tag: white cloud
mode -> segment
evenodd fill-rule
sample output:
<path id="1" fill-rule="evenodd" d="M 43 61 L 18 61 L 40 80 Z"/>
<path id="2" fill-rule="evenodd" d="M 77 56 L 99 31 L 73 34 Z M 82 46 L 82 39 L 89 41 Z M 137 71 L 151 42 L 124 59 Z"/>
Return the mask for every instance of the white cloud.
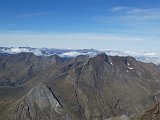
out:
<path id="1" fill-rule="evenodd" d="M 135 44 L 144 42 L 143 39 L 142 39 L 138 37 L 121 35 L 112 34 L 112 35 L 107 34 L 91 33 L 47 33 L 49 34 L 45 33 L 25 33 L 21 32 L 19 33 L 15 32 L 17 33 L 1 33 L 0 36 L 0 45 L 2 46 L 15 47 L 19 47 L 19 46 L 23 47 L 27 46 L 36 47 L 40 47 L 59 48 L 70 48 L 75 49 L 80 48 L 78 49 L 85 48 L 94 48 L 98 49 L 115 48 L 122 48 L 126 47 L 130 49 L 129 44 Z M 132 48 L 135 47 L 134 45 Z"/>
<path id="2" fill-rule="evenodd" d="M 143 13 L 148 14 L 155 12 L 156 12 L 156 13 L 160 11 L 160 8 L 140 8 L 130 7 L 126 7 L 122 6 L 124 7 L 115 7 L 110 9 L 110 11 L 115 12 L 122 12 L 130 14 L 134 14 L 141 13 L 139 14 Z"/>
<path id="3" fill-rule="evenodd" d="M 82 41 L 80 40 L 87 41 L 85 40 L 100 41 L 141 41 L 142 39 L 137 37 L 129 36 L 117 35 L 113 34 L 115 35 L 106 34 L 90 33 L 47 33 L 49 34 L 45 33 L 44 34 L 42 33 L 38 33 L 40 34 L 36 33 L 34 34 L 30 33 L 26 33 L 26 34 L 22 32 L 21 31 L 19 35 L 16 31 L 16 33 L 10 33 L 0 34 L 0 41 L 7 40 L 65 40 L 65 41 L 69 40 Z"/>
<path id="4" fill-rule="evenodd" d="M 133 35 L 121 34 L 122 35 L 114 34 L 109 34 L 89 33 L 32 33 L 26 32 L 28 33 L 23 32 L 19 32 L 18 34 L 17 30 L 14 34 L 14 31 L 12 34 L 11 32 L 7 33 L 0 33 L 0 44 L 2 48 L 3 46 L 10 47 L 23 47 L 27 46 L 34 47 L 39 47 L 58 48 L 70 48 L 74 49 L 89 48 L 93 48 L 101 50 L 108 49 L 159 49 L 159 41 L 157 37 L 153 38 L 146 36 L 148 37 L 143 36 L 139 37 L 137 37 Z"/>
<path id="5" fill-rule="evenodd" d="M 115 7 L 111 9 L 109 9 L 107 14 L 106 15 L 94 16 L 90 19 L 93 21 L 98 23 L 96 24 L 99 24 L 105 26 L 108 30 L 108 31 L 113 29 L 113 33 L 114 32 L 121 34 L 132 35 L 134 35 L 132 34 L 144 37 L 148 36 L 153 38 L 154 37 L 159 38 L 160 36 L 159 34 L 160 30 L 160 8 L 143 8 L 127 7 L 123 6 L 125 7 Z"/>
<path id="6" fill-rule="evenodd" d="M 18 15 L 18 17 L 26 17 L 37 16 L 41 16 L 50 15 L 54 13 L 55 12 L 38 12 L 36 13 L 29 13 L 21 15 Z"/>
<path id="7" fill-rule="evenodd" d="M 121 6 L 119 7 L 115 7 L 110 9 L 110 11 L 115 12 L 125 11 L 131 9 L 128 7 Z"/>
<path id="8" fill-rule="evenodd" d="M 139 20 L 145 22 L 143 21 L 156 20 L 160 20 L 160 8 L 142 8 L 126 7 L 116 7 L 109 10 L 113 12 L 113 14 L 114 14 L 118 13 L 120 18 L 124 18 L 127 19 L 127 18 L 133 21 L 134 20 Z"/>

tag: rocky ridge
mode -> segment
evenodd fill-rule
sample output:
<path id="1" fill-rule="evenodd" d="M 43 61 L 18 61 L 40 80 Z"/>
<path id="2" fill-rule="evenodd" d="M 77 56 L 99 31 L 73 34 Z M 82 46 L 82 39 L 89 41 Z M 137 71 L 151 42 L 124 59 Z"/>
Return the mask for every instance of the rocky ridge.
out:
<path id="1" fill-rule="evenodd" d="M 93 57 L 81 56 L 74 58 L 65 59 L 58 56 L 38 57 L 29 53 L 21 53 L 16 55 L 6 56 L 1 56 L 0 58 L 2 67 L 5 62 L 4 68 L 0 70 L 0 76 L 6 76 L 15 83 L 21 75 L 21 79 L 25 79 L 28 74 L 30 66 L 32 66 L 34 75 L 20 84 L 10 85 L 11 84 L 4 85 L 0 87 L 0 119 L 5 120 L 23 120 L 53 120 L 51 119 L 59 120 L 98 120 L 113 119 L 118 116 L 123 119 L 127 119 L 128 118 L 121 115 L 125 115 L 134 120 L 136 119 L 140 119 L 140 113 L 146 109 L 152 104 L 158 102 L 160 98 L 160 69 L 155 65 L 151 63 L 145 63 L 138 61 L 132 57 L 126 56 L 128 57 L 109 56 L 104 53 L 99 54 Z M 20 71 L 26 71 L 22 74 Z M 8 79 L 4 79 L 5 82 Z"/>

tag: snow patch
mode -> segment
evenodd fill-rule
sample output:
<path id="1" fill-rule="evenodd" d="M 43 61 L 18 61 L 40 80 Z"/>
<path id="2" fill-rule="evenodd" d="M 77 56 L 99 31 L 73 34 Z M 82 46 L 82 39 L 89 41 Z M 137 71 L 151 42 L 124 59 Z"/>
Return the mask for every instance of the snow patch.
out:
<path id="1" fill-rule="evenodd" d="M 133 68 L 128 66 L 129 69 L 131 70 L 135 69 Z"/>

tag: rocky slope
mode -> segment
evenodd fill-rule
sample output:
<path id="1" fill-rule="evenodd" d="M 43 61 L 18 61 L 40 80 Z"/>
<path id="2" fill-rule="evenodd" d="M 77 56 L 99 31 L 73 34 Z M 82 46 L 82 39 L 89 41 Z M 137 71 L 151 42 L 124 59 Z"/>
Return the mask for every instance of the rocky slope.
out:
<path id="1" fill-rule="evenodd" d="M 153 104 L 155 105 L 152 105 L 146 109 L 140 114 L 139 115 L 136 119 L 137 120 L 159 120 L 160 118 L 160 102 L 157 103 Z"/>
<path id="2" fill-rule="evenodd" d="M 127 116 L 123 115 L 122 116 L 110 118 L 108 119 L 104 119 L 107 120 L 129 120 L 129 118 Z"/>
<path id="3" fill-rule="evenodd" d="M 76 115 L 82 119 L 93 119 L 95 120 L 104 119 L 115 116 L 119 116 L 125 114 L 131 118 L 135 117 L 138 113 L 154 101 L 158 100 L 159 94 L 158 92 L 160 83 L 159 78 L 160 72 L 156 66 L 152 64 L 147 64 L 136 61 L 133 57 L 114 57 L 108 56 L 104 54 L 100 54 L 90 59 L 87 62 L 73 69 L 71 69 L 63 79 L 55 81 L 49 81 L 51 89 L 53 84 L 53 86 L 59 96 L 63 101 L 68 101 L 64 104 L 74 107 L 68 107 L 69 110 L 75 112 Z M 67 93 L 71 96 L 66 96 Z M 68 93 L 61 91 L 68 91 Z"/>
<path id="4" fill-rule="evenodd" d="M 47 57 L 40 57 L 36 56 L 32 53 L 20 53 L 15 55 L 0 56 L 0 86 L 17 86 L 26 82 L 34 78 L 38 78 L 39 75 L 43 74 L 46 69 L 48 69 L 52 66 L 53 66 L 56 68 L 51 70 L 57 71 L 58 69 L 59 64 L 63 63 L 64 59 L 56 55 L 51 56 Z"/>
<path id="5" fill-rule="evenodd" d="M 39 83 L 38 85 L 25 95 L 19 100 L 15 103 L 10 113 L 6 113 L 8 114 L 2 119 L 11 120 L 9 119 L 16 120 L 69 120 L 69 115 L 65 113 L 62 109 L 62 107 L 59 102 L 58 102 L 54 96 L 49 90 L 43 83 Z"/>
<path id="6" fill-rule="evenodd" d="M 79 56 L 75 58 L 64 59 L 57 56 L 44 57 L 40 58 L 34 55 L 32 57 L 23 57 L 29 55 L 31 53 L 23 53 L 22 58 L 24 59 L 20 59 L 21 54 L 9 56 L 4 56 L 0 58 L 1 61 L 5 61 L 5 67 L 0 72 L 2 76 L 7 74 L 12 82 L 19 80 L 19 76 L 24 79 L 28 74 L 29 66 L 34 64 L 33 76 L 26 80 L 20 84 L 16 84 L 14 87 L 9 84 L 0 87 L 0 117 L 4 120 L 8 118 L 15 120 L 15 119 L 20 120 L 43 120 L 56 120 L 60 119 L 65 120 L 103 120 L 111 118 L 112 119 L 129 119 L 121 115 L 125 115 L 134 120 L 140 118 L 139 114 L 146 109 L 152 104 L 159 101 L 160 93 L 160 69 L 155 65 L 151 63 L 145 63 L 137 61 L 132 57 L 128 57 L 108 56 L 104 53 L 99 54 L 94 57 L 90 58 L 87 56 Z M 23 74 L 22 75 L 21 70 L 28 71 Z M 15 69 L 18 74 L 13 73 Z M 59 105 L 58 109 L 54 106 Z M 113 117 L 122 116 L 118 118 Z M 0 62 L 1 65 L 4 62 Z M 8 79 L 4 79 L 5 82 Z M 42 82 L 44 84 L 38 84 Z M 11 67 L 14 66 L 14 69 Z M 146 118 L 149 120 L 149 117 Z"/>

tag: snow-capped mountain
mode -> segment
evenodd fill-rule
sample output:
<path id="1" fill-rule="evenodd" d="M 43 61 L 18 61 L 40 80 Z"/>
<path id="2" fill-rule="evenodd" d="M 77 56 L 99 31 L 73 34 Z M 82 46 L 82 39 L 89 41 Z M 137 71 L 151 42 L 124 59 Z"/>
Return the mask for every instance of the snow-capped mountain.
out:
<path id="1" fill-rule="evenodd" d="M 160 65 L 160 51 L 143 51 L 125 50 L 103 50 L 103 51 L 92 49 L 64 49 L 46 48 L 40 48 L 22 47 L 9 47 L 11 48 L 5 47 L 0 47 L 0 54 L 15 54 L 23 52 L 31 52 L 38 56 L 48 56 L 53 55 L 55 54 L 60 56 L 61 57 L 75 57 L 79 55 L 87 55 L 92 57 L 101 52 L 105 52 L 107 55 L 116 56 L 131 56 L 136 58 L 137 60 L 145 62 L 152 62 L 158 65 L 159 63 Z"/>

